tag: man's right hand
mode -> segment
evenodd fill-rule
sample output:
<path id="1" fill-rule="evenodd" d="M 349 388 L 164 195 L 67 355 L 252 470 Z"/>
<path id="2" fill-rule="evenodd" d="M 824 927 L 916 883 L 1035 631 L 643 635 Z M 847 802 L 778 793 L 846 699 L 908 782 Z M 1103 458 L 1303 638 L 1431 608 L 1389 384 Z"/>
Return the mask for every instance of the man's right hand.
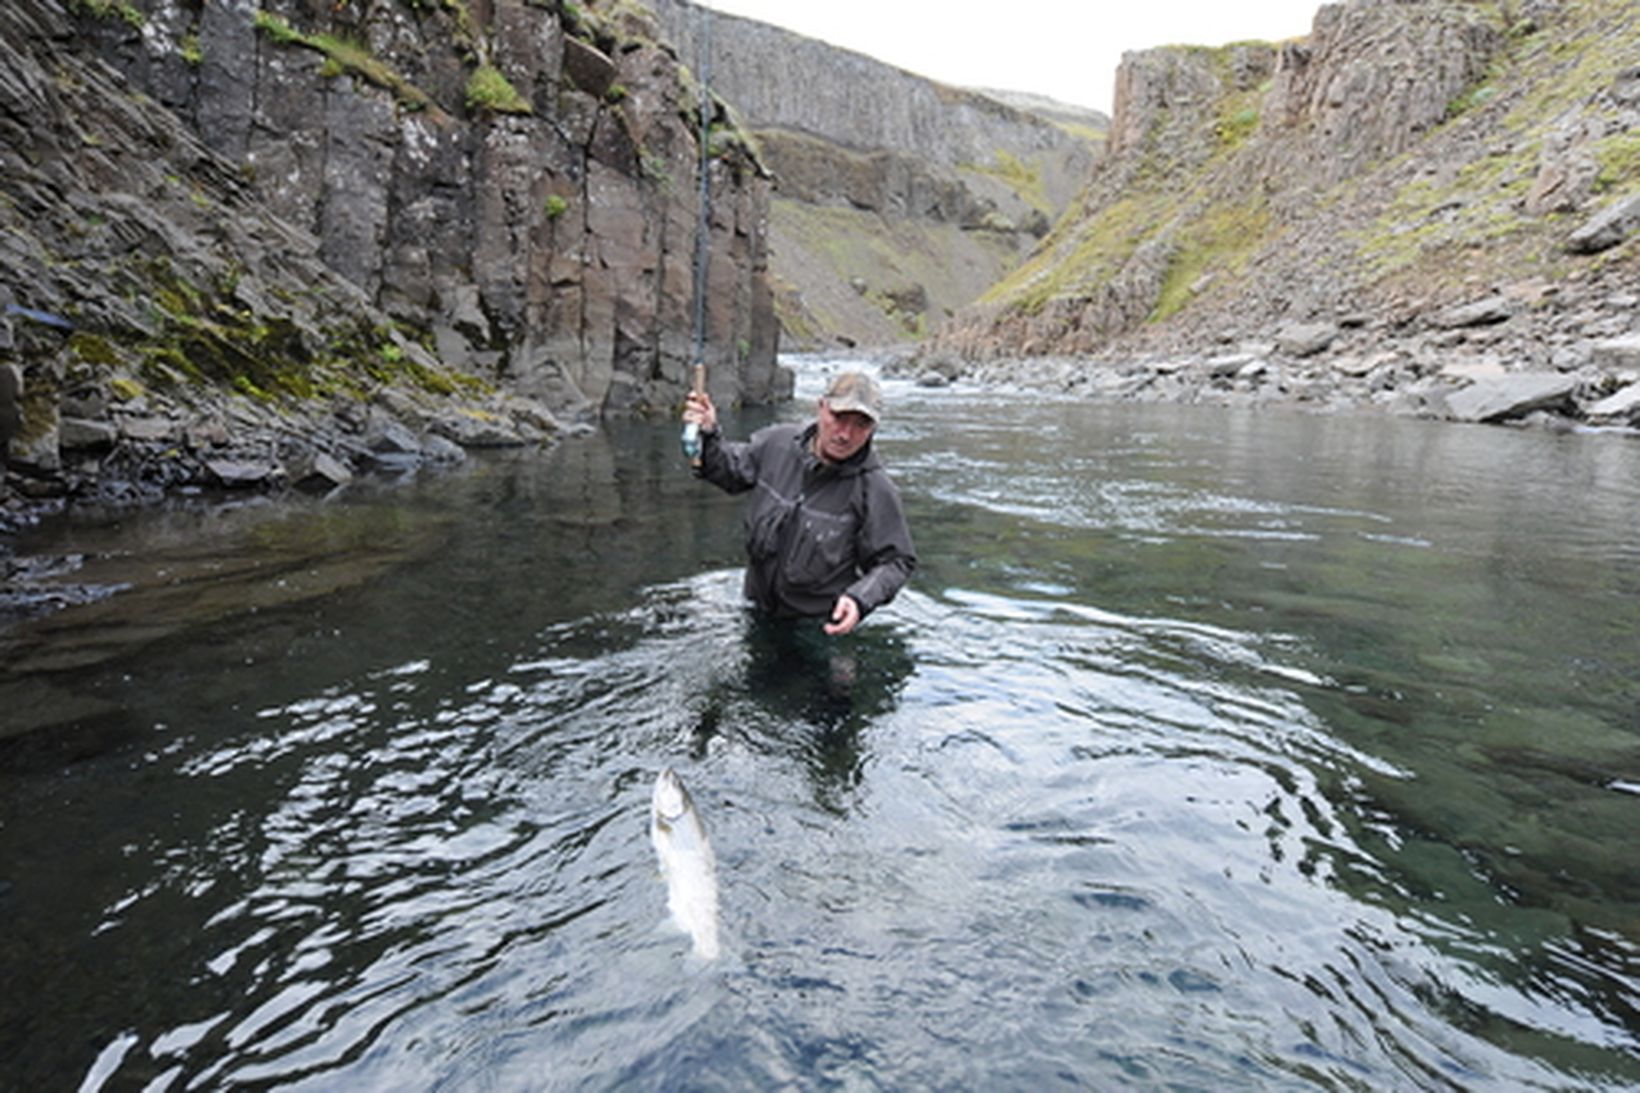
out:
<path id="1" fill-rule="evenodd" d="M 695 423 L 704 432 L 715 432 L 718 427 L 716 411 L 709 395 L 702 393 L 691 393 L 687 396 L 682 418 L 685 423 Z"/>

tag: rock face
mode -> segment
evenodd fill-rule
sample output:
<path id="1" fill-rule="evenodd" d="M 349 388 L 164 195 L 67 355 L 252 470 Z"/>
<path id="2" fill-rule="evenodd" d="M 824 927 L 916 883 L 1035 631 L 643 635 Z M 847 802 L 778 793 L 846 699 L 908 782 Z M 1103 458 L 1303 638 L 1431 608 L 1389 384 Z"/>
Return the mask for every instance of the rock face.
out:
<path id="1" fill-rule="evenodd" d="M 933 329 L 958 307 L 970 302 L 1028 252 L 1081 187 L 1100 150 L 1104 115 L 999 92 L 984 93 L 948 87 L 858 54 L 757 22 L 718 13 L 681 0 L 652 0 L 658 18 L 681 55 L 743 119 L 776 183 L 771 222 L 771 261 L 788 347 L 817 348 L 842 344 L 878 345 L 909 341 Z"/>
<path id="2" fill-rule="evenodd" d="M 321 5 L 297 0 L 124 0 L 114 3 L 9 0 L 0 9 L 0 404 L 10 497 L 141 500 L 183 485 L 230 488 L 342 482 L 358 471 L 456 459 L 462 449 L 550 440 L 566 421 L 675 407 L 693 357 L 695 255 L 704 255 L 708 294 L 700 317 L 713 394 L 725 403 L 784 398 L 792 378 L 775 363 L 779 334 L 767 272 L 768 176 L 717 103 L 706 118 L 715 135 L 701 186 L 701 95 L 642 9 L 499 0 L 479 4 L 373 0 Z"/>
<path id="3" fill-rule="evenodd" d="M 251 179 L 256 192 L 279 217 L 319 238 L 322 258 L 395 319 L 434 334 L 445 362 L 561 408 L 578 404 L 603 412 L 667 406 L 677 399 L 687 372 L 699 192 L 698 95 L 651 24 L 632 8 L 606 20 L 595 9 L 502 0 L 480 5 L 407 3 L 395 0 L 333 5 L 147 0 L 142 32 L 117 19 L 96 21 L 101 53 Z M 711 280 L 705 357 L 726 394 L 762 402 L 780 392 L 773 361 L 777 340 L 764 273 L 768 182 L 742 144 L 724 143 L 709 177 Z M 478 81 L 486 74 L 502 92 L 486 93 Z"/>
<path id="4" fill-rule="evenodd" d="M 1605 421 L 1632 404 L 1613 396 L 1640 376 L 1602 361 L 1595 345 L 1640 333 L 1640 182 L 1633 170 L 1634 133 L 1640 130 L 1640 53 L 1632 2 L 1482 6 L 1447 0 L 1347 0 L 1320 8 L 1309 37 L 1277 46 L 1246 42 L 1217 49 L 1179 47 L 1127 54 L 1119 70 L 1109 152 L 1069 214 L 1018 269 L 934 336 L 923 361 L 1006 379 L 1010 361 L 1043 360 L 1012 370 L 1103 397 L 1213 397 L 1335 405 L 1342 399 L 1439 416 L 1493 419 L 1491 399 L 1449 396 L 1491 372 L 1567 375 L 1573 386 L 1549 385 L 1548 407 L 1581 418 L 1598 402 Z M 1206 363 L 1229 349 L 1269 365 L 1231 386 Z M 1542 407 L 1544 400 L 1529 396 L 1500 412 L 1513 417 Z"/>
<path id="5" fill-rule="evenodd" d="M 96 492 L 105 479 L 145 492 L 188 483 L 236 487 L 284 482 L 296 465 L 332 481 L 371 465 L 381 418 L 409 430 L 417 459 L 449 459 L 449 449 L 548 439 L 566 419 L 671 408 L 681 398 L 691 357 L 694 274 L 700 207 L 699 93 L 641 12 L 604 19 L 591 9 L 500 0 L 470 8 L 466 3 L 128 0 L 114 5 L 11 0 L 0 6 L 0 354 L 0 417 L 17 489 L 50 497 Z M 723 115 L 713 109 L 720 136 L 709 158 L 704 358 L 721 401 L 769 401 L 787 393 L 767 272 L 768 177 Z"/>

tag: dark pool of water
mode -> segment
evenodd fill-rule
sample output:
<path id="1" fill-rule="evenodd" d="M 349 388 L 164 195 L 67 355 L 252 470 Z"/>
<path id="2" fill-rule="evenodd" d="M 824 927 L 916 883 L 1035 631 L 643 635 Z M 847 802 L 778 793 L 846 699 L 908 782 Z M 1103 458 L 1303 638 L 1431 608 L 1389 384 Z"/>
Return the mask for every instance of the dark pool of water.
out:
<path id="1" fill-rule="evenodd" d="M 330 500 L 134 515 L 117 526 L 48 527 L 23 547 L 85 557 L 63 580 L 92 603 L 0 631 L 0 1086 L 8 1088 L 821 1088 L 1018 1088 L 1028 1086 L 1633 1088 L 1640 1071 L 1640 444 L 1629 438 L 1172 407 L 1103 407 L 890 385 L 893 413 L 878 442 L 904 492 L 924 564 L 906 595 L 842 641 L 755 625 L 738 606 L 738 505 L 686 476 L 671 426 L 636 424 L 388 489 L 362 488 Z M 670 926 L 646 822 L 650 785 L 662 765 L 676 767 L 699 803 L 719 861 L 725 956 L 703 964 Z M 799 392 L 811 399 L 825 366 L 808 361 Z"/>

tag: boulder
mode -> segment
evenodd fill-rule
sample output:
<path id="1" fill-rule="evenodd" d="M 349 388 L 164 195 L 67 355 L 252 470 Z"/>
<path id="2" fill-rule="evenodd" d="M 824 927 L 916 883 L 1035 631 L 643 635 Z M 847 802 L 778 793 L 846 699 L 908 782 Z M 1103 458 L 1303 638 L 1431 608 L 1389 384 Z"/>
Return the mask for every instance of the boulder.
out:
<path id="1" fill-rule="evenodd" d="M 394 457 L 410 456 L 419 457 L 422 446 L 415 434 L 399 421 L 378 415 L 374 415 L 367 430 L 366 443 L 371 452 L 379 456 Z"/>
<path id="2" fill-rule="evenodd" d="M 594 46 L 567 34 L 563 39 L 563 70 L 580 90 L 596 99 L 602 99 L 616 80 L 617 71 L 613 60 Z"/>
<path id="3" fill-rule="evenodd" d="M 1586 407 L 1584 413 L 1589 422 L 1597 424 L 1630 424 L 1640 421 L 1640 383 L 1632 383 L 1617 392 Z"/>
<path id="4" fill-rule="evenodd" d="M 451 440 L 437 434 L 429 434 L 424 441 L 423 455 L 428 462 L 435 465 L 451 465 L 460 463 L 466 459 L 466 450 Z"/>
<path id="5" fill-rule="evenodd" d="M 1640 228 L 1640 193 L 1636 193 L 1609 206 L 1584 223 L 1569 236 L 1566 242 L 1566 250 L 1577 254 L 1596 253 L 1621 244 Z"/>
<path id="6" fill-rule="evenodd" d="M 65 416 L 59 423 L 59 443 L 62 448 L 74 450 L 106 449 L 113 445 L 118 435 L 117 429 L 106 422 Z"/>
<path id="7" fill-rule="evenodd" d="M 312 492 L 325 492 L 348 483 L 352 480 L 353 474 L 341 461 L 330 455 L 322 452 L 309 455 L 293 462 L 290 475 L 291 483 L 295 488 Z"/>
<path id="8" fill-rule="evenodd" d="M 1431 320 L 1435 326 L 1445 329 L 1456 329 L 1494 324 L 1506 321 L 1515 314 L 1515 305 L 1509 298 L 1500 294 L 1469 303 L 1448 308 L 1436 314 Z"/>
<path id="9" fill-rule="evenodd" d="M 254 488 L 269 485 L 284 477 L 283 468 L 274 461 L 263 459 L 218 458 L 205 460 L 205 467 L 220 485 L 229 488 Z"/>
<path id="10" fill-rule="evenodd" d="M 1447 405 L 1451 416 L 1456 420 L 1470 422 L 1487 422 L 1521 416 L 1535 410 L 1549 408 L 1570 398 L 1577 385 L 1575 377 L 1553 372 L 1517 373 L 1479 381 L 1448 396 Z"/>
<path id="11" fill-rule="evenodd" d="M 1227 379 L 1238 375 L 1243 369 L 1257 361 L 1258 357 L 1251 353 L 1234 353 L 1214 357 L 1207 360 L 1206 365 L 1208 375 L 1215 379 Z"/>
<path id="12" fill-rule="evenodd" d="M 1329 347 L 1338 336 L 1339 330 L 1336 324 L 1324 322 L 1286 324 L 1278 330 L 1275 341 L 1277 350 L 1290 356 L 1302 358 L 1315 355 Z"/>
<path id="13" fill-rule="evenodd" d="M 168 418 L 148 415 L 135 416 L 129 415 L 117 415 L 118 431 L 123 438 L 138 441 L 170 442 L 176 438 L 178 431 L 177 423 Z M 202 434 L 196 437 L 200 447 L 212 442 L 226 443 L 226 435 L 224 429 L 220 434 L 214 433 L 207 437 Z"/>
<path id="14" fill-rule="evenodd" d="M 431 425 L 432 430 L 464 448 L 470 449 L 516 447 L 522 446 L 527 442 L 508 422 L 494 414 L 477 411 L 457 411 L 438 417 Z"/>

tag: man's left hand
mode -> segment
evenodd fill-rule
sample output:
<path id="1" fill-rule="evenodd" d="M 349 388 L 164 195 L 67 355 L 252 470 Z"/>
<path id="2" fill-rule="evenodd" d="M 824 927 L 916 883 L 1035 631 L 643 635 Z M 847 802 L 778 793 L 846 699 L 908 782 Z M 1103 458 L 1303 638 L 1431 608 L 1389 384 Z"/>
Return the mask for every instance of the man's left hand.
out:
<path id="1" fill-rule="evenodd" d="M 857 626 L 861 618 L 860 607 L 852 597 L 845 594 L 838 597 L 831 615 L 831 621 L 823 626 L 823 632 L 830 636 L 837 636 L 849 633 Z"/>

